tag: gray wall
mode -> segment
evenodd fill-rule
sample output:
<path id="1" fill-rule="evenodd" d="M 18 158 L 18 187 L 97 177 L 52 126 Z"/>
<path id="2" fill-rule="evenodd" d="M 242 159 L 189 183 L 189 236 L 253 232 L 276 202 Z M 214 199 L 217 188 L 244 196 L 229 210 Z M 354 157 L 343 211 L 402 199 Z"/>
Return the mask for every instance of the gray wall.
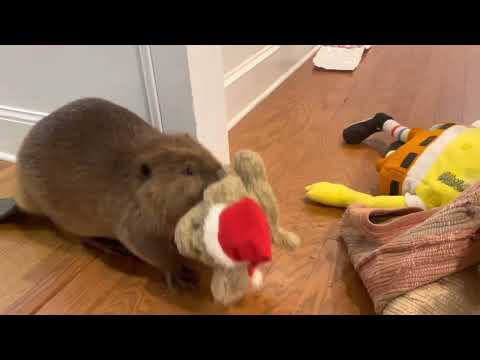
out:
<path id="1" fill-rule="evenodd" d="M 144 71 L 148 71 L 148 65 L 143 67 L 138 46 L 129 45 L 121 46 L 0 46 L 0 158 L 13 160 L 24 137 L 35 121 L 41 118 L 41 114 L 29 120 L 29 115 L 33 113 L 49 113 L 70 101 L 83 97 L 99 97 L 107 99 L 124 106 L 136 113 L 146 121 L 151 122 L 146 90 L 155 86 L 145 82 Z"/>
<path id="2" fill-rule="evenodd" d="M 160 127 L 164 132 L 189 132 L 216 154 L 228 159 L 223 76 L 220 47 L 216 46 L 195 47 L 183 45 L 169 46 L 140 46 L 127 45 L 119 46 L 0 46 L 0 159 L 14 160 L 21 142 L 31 126 L 44 115 L 74 99 L 93 96 L 108 99 L 130 109 L 149 122 Z"/>
<path id="3" fill-rule="evenodd" d="M 161 113 L 163 130 L 167 133 L 174 132 L 186 132 L 196 137 L 195 119 L 188 61 L 187 50 L 185 45 L 156 45 L 150 47 L 153 67 L 156 81 L 156 86 Z"/>
<path id="4" fill-rule="evenodd" d="M 149 120 L 149 115 L 139 55 L 137 46 L 127 45 L 123 46 L 0 46 L 0 106 L 7 106 L 29 110 L 48 113 L 67 102 L 80 97 L 95 96 L 106 98 L 125 106 L 147 120 Z"/>

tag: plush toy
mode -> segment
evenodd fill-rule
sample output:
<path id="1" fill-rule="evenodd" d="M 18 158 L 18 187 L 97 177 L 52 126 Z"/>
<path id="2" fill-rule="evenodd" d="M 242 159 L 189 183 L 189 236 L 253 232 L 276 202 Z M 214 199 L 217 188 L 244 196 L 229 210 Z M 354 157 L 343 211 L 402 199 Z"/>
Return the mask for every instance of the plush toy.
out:
<path id="1" fill-rule="evenodd" d="M 221 180 L 211 185 L 205 190 L 203 200 L 182 217 L 176 227 L 175 242 L 180 253 L 186 257 L 213 268 L 213 274 L 211 282 L 211 290 L 215 300 L 224 305 L 229 305 L 239 300 L 250 290 L 259 290 L 262 284 L 261 266 L 270 261 L 272 256 L 271 243 L 287 249 L 295 249 L 300 243 L 298 236 L 279 227 L 278 222 L 278 207 L 276 199 L 268 180 L 263 162 L 259 155 L 250 151 L 240 151 L 235 156 L 231 167 L 227 167 L 227 175 Z"/>
<path id="2" fill-rule="evenodd" d="M 390 145 L 383 158 L 378 161 L 376 165 L 380 181 L 380 196 L 373 196 L 355 191 L 345 186 L 326 182 L 317 183 L 306 187 L 306 194 L 310 200 L 330 206 L 345 207 L 354 204 L 364 205 L 373 208 L 392 208 L 415 207 L 425 209 L 433 208 L 448 204 L 473 183 L 480 181 L 480 121 L 468 126 L 451 123 L 435 126 L 428 130 L 417 128 L 410 129 L 397 123 L 391 116 L 380 112 L 372 118 L 352 125 L 344 130 L 343 137 L 347 144 L 358 144 L 373 134 L 382 131 L 394 137 L 396 141 Z"/>

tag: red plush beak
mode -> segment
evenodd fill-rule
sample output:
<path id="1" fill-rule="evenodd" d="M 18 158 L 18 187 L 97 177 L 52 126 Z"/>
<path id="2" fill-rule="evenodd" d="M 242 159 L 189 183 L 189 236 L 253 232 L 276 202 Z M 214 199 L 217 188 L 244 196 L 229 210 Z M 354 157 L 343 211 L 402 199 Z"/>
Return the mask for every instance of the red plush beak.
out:
<path id="1" fill-rule="evenodd" d="M 261 272 L 258 268 L 259 264 L 270 261 L 272 257 L 271 250 L 271 236 L 268 220 L 261 208 L 256 202 L 249 198 L 246 198 L 227 206 L 220 204 L 213 205 L 204 221 L 204 243 L 209 254 L 215 259 L 217 263 L 225 267 L 230 268 L 234 267 L 238 264 L 246 264 L 253 288 L 258 290 L 263 285 L 263 276 Z"/>
<path id="2" fill-rule="evenodd" d="M 249 270 L 251 276 L 256 265 L 271 260 L 271 237 L 268 220 L 261 208 L 256 202 L 249 198 L 245 198 L 225 208 L 221 213 L 219 221 L 218 238 L 219 243 L 225 254 L 235 262 L 246 262 L 250 264 Z"/>

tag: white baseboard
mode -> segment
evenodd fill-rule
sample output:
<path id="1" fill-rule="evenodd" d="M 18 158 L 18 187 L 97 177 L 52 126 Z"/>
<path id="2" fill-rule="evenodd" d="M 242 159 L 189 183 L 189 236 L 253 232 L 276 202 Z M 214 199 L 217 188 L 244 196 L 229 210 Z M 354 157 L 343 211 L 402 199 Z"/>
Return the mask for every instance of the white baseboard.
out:
<path id="1" fill-rule="evenodd" d="M 16 162 L 16 154 L 23 139 L 34 124 L 48 114 L 40 112 L 0 105 L 0 160 L 12 162 Z"/>
<path id="2" fill-rule="evenodd" d="M 4 119 L 10 121 L 18 121 L 33 125 L 33 124 L 47 115 L 47 113 L 40 112 L 12 107 L 0 105 L 0 119 Z"/>
<path id="3" fill-rule="evenodd" d="M 234 68 L 228 72 L 224 76 L 224 83 L 225 89 L 232 84 L 237 80 L 253 69 L 259 64 L 274 54 L 280 49 L 280 45 L 267 45 Z"/>
<path id="4" fill-rule="evenodd" d="M 8 153 L 0 152 L 0 160 L 10 162 L 12 163 L 16 163 L 16 155 L 15 155 Z"/>
<path id="5" fill-rule="evenodd" d="M 225 79 L 225 84 L 228 114 L 228 129 L 232 128 L 244 117 L 263 100 L 269 95 L 289 77 L 302 65 L 318 51 L 320 45 L 310 46 L 288 45 L 277 46 L 269 45 L 226 74 Z"/>

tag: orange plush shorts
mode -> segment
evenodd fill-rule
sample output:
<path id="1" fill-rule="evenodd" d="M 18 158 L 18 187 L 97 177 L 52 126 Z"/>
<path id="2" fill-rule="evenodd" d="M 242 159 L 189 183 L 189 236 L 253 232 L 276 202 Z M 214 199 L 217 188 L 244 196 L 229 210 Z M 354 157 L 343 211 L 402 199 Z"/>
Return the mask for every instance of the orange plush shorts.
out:
<path id="1" fill-rule="evenodd" d="M 376 167 L 379 174 L 380 186 L 379 190 L 381 195 L 401 195 L 403 183 L 409 170 L 418 158 L 430 144 L 434 142 L 437 137 L 447 128 L 454 124 L 447 124 L 450 126 L 446 126 L 437 129 L 427 130 L 416 128 L 411 129 L 406 143 L 400 147 L 387 157 L 377 160 Z"/>

